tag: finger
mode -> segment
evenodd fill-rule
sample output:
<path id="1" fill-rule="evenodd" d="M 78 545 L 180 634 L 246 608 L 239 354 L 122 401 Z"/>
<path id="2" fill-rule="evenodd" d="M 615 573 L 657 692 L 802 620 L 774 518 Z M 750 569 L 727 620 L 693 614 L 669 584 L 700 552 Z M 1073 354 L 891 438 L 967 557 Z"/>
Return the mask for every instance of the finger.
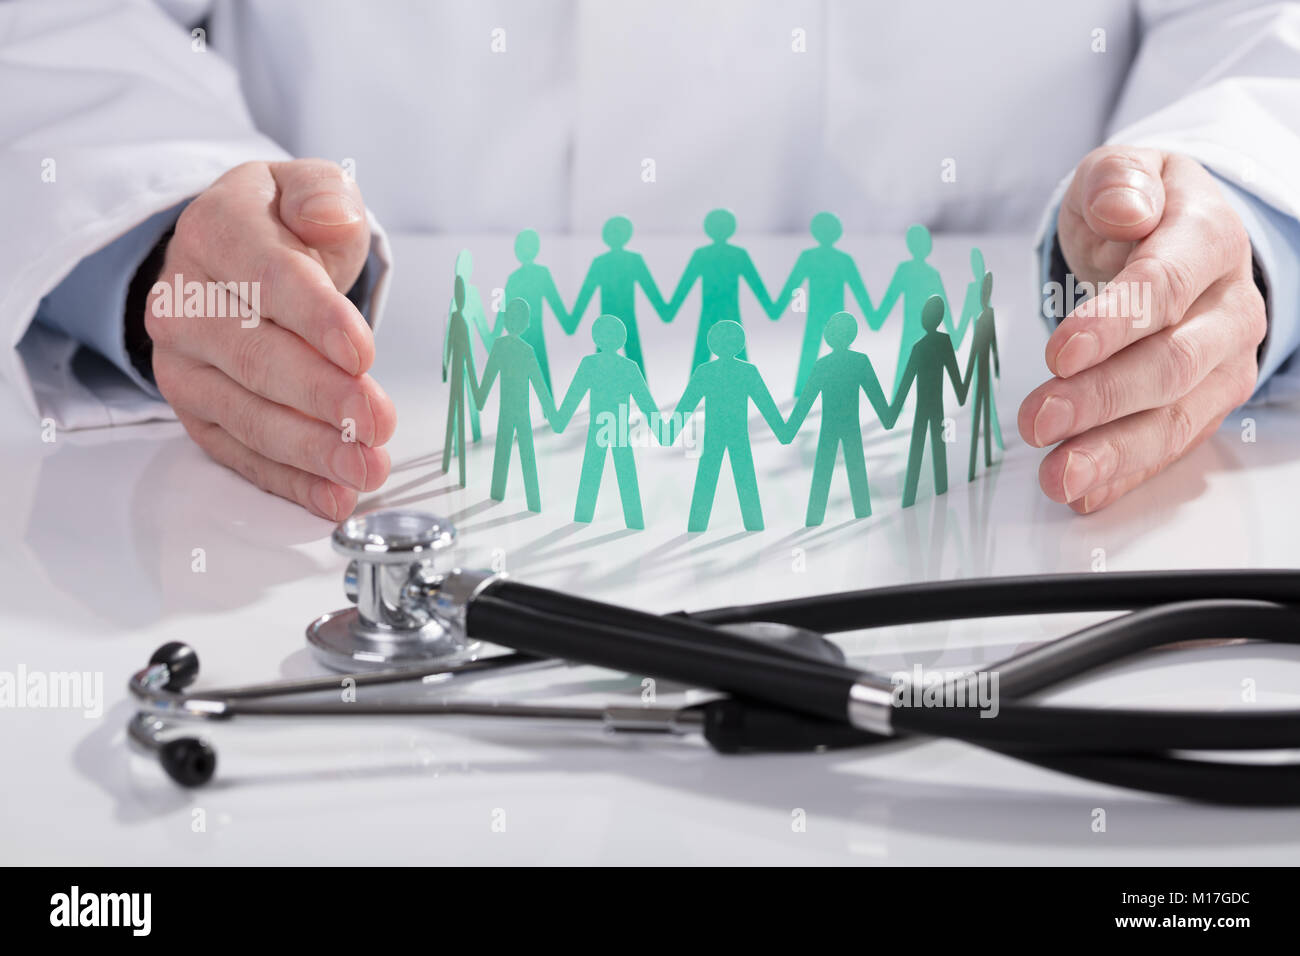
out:
<path id="1" fill-rule="evenodd" d="M 199 447 L 218 463 L 230 468 L 261 489 L 299 504 L 318 516 L 331 521 L 340 521 L 356 508 L 357 493 L 325 479 L 274 461 L 256 453 L 227 433 L 219 426 L 178 410 L 178 418 Z"/>
<path id="2" fill-rule="evenodd" d="M 390 466 L 389 454 L 382 447 L 371 448 L 354 441 L 344 441 L 338 430 L 284 406 L 278 405 L 245 389 L 216 368 L 178 355 L 163 366 L 166 380 L 158 383 L 174 406 L 206 421 L 220 425 L 230 435 L 261 455 L 361 491 L 375 490 L 386 480 Z"/>
<path id="3" fill-rule="evenodd" d="M 369 253 L 370 234 L 359 187 L 337 164 L 321 159 L 301 159 L 293 161 L 272 163 L 268 166 L 279 188 L 279 219 L 306 245 L 320 254 L 321 262 L 338 291 L 346 293 L 356 281 Z"/>
<path id="4" fill-rule="evenodd" d="M 1254 382 L 1253 366 L 1239 363 L 1220 365 L 1207 375 L 1204 381 L 1179 400 L 1098 427 L 1063 443 L 1046 456 L 1039 470 L 1040 485 L 1049 498 L 1064 503 L 1079 501 L 1096 489 L 1127 476 L 1159 468 L 1181 455 L 1209 425 L 1219 420 L 1248 398 Z"/>
<path id="5" fill-rule="evenodd" d="M 1249 279 L 1250 244 L 1242 225 L 1203 169 L 1191 161 L 1173 155 L 1166 160 L 1166 184 L 1168 198 L 1161 224 L 1150 236 L 1138 243 L 1124 268 L 1104 288 L 1073 311 L 1052 334 L 1046 350 L 1047 367 L 1058 376 L 1069 377 L 1110 357 L 1127 345 L 1178 322 L 1211 284 L 1228 275 Z"/>
<path id="6" fill-rule="evenodd" d="M 1256 347 L 1260 336 L 1250 311 L 1234 306 L 1238 296 L 1231 284 L 1223 281 L 1205 293 L 1184 321 L 1126 348 L 1100 364 L 1068 378 L 1054 378 L 1034 389 L 1020 407 L 1018 423 L 1023 438 L 1030 444 L 1041 448 L 1143 410 L 1156 408 L 1186 395 L 1226 356 L 1237 355 Z"/>
<path id="7" fill-rule="evenodd" d="M 1122 267 L 1135 241 L 1145 237 L 1160 223 L 1164 211 L 1165 193 L 1163 181 L 1164 155 L 1157 150 L 1120 146 L 1104 146 L 1091 151 L 1079 164 L 1063 199 L 1058 216 L 1058 234 L 1067 263 L 1075 274 L 1093 282 L 1109 279 Z"/>
<path id="8" fill-rule="evenodd" d="M 373 364 L 373 334 L 358 310 L 334 285 L 327 272 L 308 247 L 268 210 L 275 206 L 277 185 L 263 164 L 247 164 L 230 172 L 186 207 L 180 217 L 168 253 L 169 263 L 187 265 L 186 280 L 198 277 L 189 273 L 202 271 L 213 280 L 242 283 L 237 290 L 255 317 L 248 324 L 258 324 L 264 316 L 298 335 L 350 375 L 360 374 Z"/>

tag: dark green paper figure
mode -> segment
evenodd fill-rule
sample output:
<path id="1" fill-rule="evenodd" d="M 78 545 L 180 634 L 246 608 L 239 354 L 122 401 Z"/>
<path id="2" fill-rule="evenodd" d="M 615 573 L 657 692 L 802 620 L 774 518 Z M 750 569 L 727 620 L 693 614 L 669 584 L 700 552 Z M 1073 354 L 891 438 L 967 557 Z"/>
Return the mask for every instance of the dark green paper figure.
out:
<path id="1" fill-rule="evenodd" d="M 931 296 L 939 296 L 944 306 L 944 322 L 950 335 L 954 332 L 946 293 L 938 270 L 925 261 L 932 248 L 930 231 L 922 225 L 912 225 L 906 233 L 906 243 L 913 258 L 898 264 L 876 315 L 876 322 L 872 323 L 874 330 L 882 326 L 899 298 L 903 298 L 903 326 L 895 378 L 894 399 L 900 394 L 903 370 L 914 345 L 925 333 L 922 318 L 922 308 Z"/>
<path id="2" fill-rule="evenodd" d="M 466 290 L 463 278 L 458 274 L 454 281 L 453 310 L 450 316 L 444 346 L 443 362 L 444 380 L 449 374 L 451 383 L 443 455 L 443 473 L 448 473 L 453 452 L 459 458 L 459 483 L 462 488 L 466 486 L 465 423 L 467 405 L 472 415 L 476 410 L 477 383 L 468 324 L 464 314 Z M 471 419 L 477 424 L 476 416 Z"/>
<path id="3" fill-rule="evenodd" d="M 751 401 L 776 435 L 783 438 L 785 426 L 776 404 L 756 367 L 738 357 L 744 352 L 745 341 L 743 327 L 730 319 L 713 323 L 708 332 L 707 347 L 718 357 L 695 368 L 671 420 L 664 444 L 672 444 L 686 421 L 703 400 L 705 419 L 702 450 L 692 497 L 687 531 L 695 532 L 707 530 L 724 454 L 728 456 L 746 531 L 762 530 L 764 526 L 754 467 L 748 423 L 749 405 Z"/>
<path id="4" fill-rule="evenodd" d="M 971 348 L 964 379 L 964 391 L 969 392 L 973 381 L 974 391 L 972 435 L 968 481 L 972 481 L 975 475 L 981 420 L 983 420 L 985 467 L 992 466 L 992 418 L 994 411 L 990 370 L 990 358 L 994 374 L 1000 375 L 1000 361 L 997 348 L 993 309 L 990 305 L 993 278 L 991 273 L 986 273 L 981 284 L 981 311 L 975 322 Z"/>
<path id="5" fill-rule="evenodd" d="M 571 334 L 577 327 L 593 294 L 598 289 L 601 295 L 600 306 L 602 314 L 620 317 L 626 331 L 625 355 L 637 365 L 643 378 L 646 372 L 635 316 L 636 289 L 638 284 L 644 289 L 653 309 L 662 317 L 667 313 L 667 306 L 641 254 L 624 249 L 633 232 L 633 224 L 624 216 L 615 216 L 605 223 L 601 237 L 610 249 L 593 260 L 570 315 L 570 325 L 565 330 Z"/>
<path id="6" fill-rule="evenodd" d="M 849 312 L 839 311 L 825 323 L 825 339 L 832 351 L 817 360 L 780 438 L 787 443 L 792 440 L 818 396 L 822 397 L 822 416 L 806 518 L 806 526 L 820 525 L 824 519 L 831 480 L 838 453 L 842 446 L 855 518 L 864 518 L 871 514 L 869 488 L 865 462 L 860 415 L 860 395 L 864 392 L 885 428 L 892 429 L 896 416 L 885 395 L 867 355 L 849 348 L 859 332 L 857 321 Z"/>
<path id="7" fill-rule="evenodd" d="M 631 404 L 634 400 L 657 433 L 660 416 L 638 363 L 617 353 L 628 338 L 623 322 L 613 315 L 603 314 L 593 322 L 592 337 L 598 350 L 582 360 L 567 393 L 551 424 L 558 434 L 567 426 L 585 394 L 590 394 L 588 433 L 574 515 L 575 522 L 587 523 L 592 520 L 605 465 L 607 450 L 611 450 L 627 528 L 641 530 L 644 526 L 633 448 L 629 440 Z"/>
<path id="8" fill-rule="evenodd" d="M 508 277 L 504 290 L 507 303 L 519 297 L 527 303 L 531 318 L 522 338 L 533 350 L 547 388 L 551 389 L 551 383 L 543 327 L 543 303 L 549 304 L 558 321 L 567 334 L 572 334 L 572 326 L 549 269 L 534 261 L 540 249 L 540 238 L 534 229 L 525 229 L 518 234 L 515 244 L 515 253 L 521 266 Z M 502 320 L 500 316 L 494 334 L 498 333 Z"/>
<path id="9" fill-rule="evenodd" d="M 808 295 L 805 331 L 793 395 L 799 398 L 817 360 L 828 319 L 845 308 L 845 286 L 852 290 L 865 317 L 874 317 L 875 312 L 857 266 L 850 255 L 833 246 L 843 233 L 840 220 L 831 213 L 821 212 L 814 216 L 810 225 L 810 232 L 819 245 L 800 254 L 784 287 L 774 302 L 770 316 L 775 320 L 788 309 L 795 290 L 808 282 Z"/>
<path id="10" fill-rule="evenodd" d="M 475 402 L 481 410 L 498 376 L 501 382 L 491 497 L 499 502 L 504 499 L 512 447 L 518 442 L 528 510 L 538 512 L 541 508 L 532 427 L 530 388 L 536 391 L 545 416 L 551 422 L 556 416 L 551 393 L 535 353 L 525 337 L 530 322 L 528 302 L 520 297 L 509 300 L 503 315 L 505 334 L 499 336 L 492 346 L 481 383 L 473 388 Z"/>
<path id="11" fill-rule="evenodd" d="M 953 348 L 959 348 L 964 338 L 968 325 L 982 313 L 984 306 L 982 299 L 982 286 L 987 272 L 982 252 L 974 246 L 971 251 L 972 281 L 968 283 L 960 322 L 957 329 Z M 1004 444 L 996 409 L 996 397 L 990 389 L 989 396 L 993 434 L 994 439 L 999 449 L 1004 449 Z"/>
<path id="12" fill-rule="evenodd" d="M 712 242 L 695 250 L 667 308 L 665 320 L 671 322 L 697 280 L 701 283 L 701 317 L 692 362 L 693 371 L 710 360 L 709 334 L 714 325 L 722 321 L 741 322 L 739 306 L 739 284 L 742 279 L 748 284 L 764 311 L 771 316 L 773 310 L 770 298 L 747 251 L 726 241 L 736 232 L 736 221 L 733 213 L 725 209 L 717 209 L 708 213 L 704 220 L 704 231 Z M 742 333 L 739 360 L 745 358 Z"/>
<path id="13" fill-rule="evenodd" d="M 471 281 L 472 265 L 472 255 L 468 249 L 463 249 L 457 256 L 454 275 L 463 281 L 465 293 L 463 305 L 460 309 L 466 321 L 473 323 L 485 348 L 490 349 L 493 339 L 492 332 L 487 320 L 478 291 Z M 472 440 L 477 443 L 481 438 L 481 431 L 478 408 L 472 401 L 467 402 Z M 450 334 L 450 314 L 458 309 L 454 296 L 449 308 L 449 320 L 447 334 L 445 338 L 442 371 L 442 381 L 448 381 L 448 342 Z M 469 361 L 471 366 L 477 366 L 474 356 L 473 335 L 469 337 Z"/>
<path id="14" fill-rule="evenodd" d="M 930 439 L 934 471 L 934 486 L 936 495 L 946 493 L 948 479 L 945 444 L 942 435 L 944 412 L 943 384 L 945 371 L 951 381 L 959 403 L 965 405 L 966 392 L 950 337 L 938 329 L 945 316 L 945 302 L 939 295 L 933 295 L 926 301 L 921 314 L 923 332 L 910 351 L 905 368 L 899 378 L 899 386 L 890 410 L 891 416 L 896 420 L 914 381 L 917 395 L 902 504 L 906 508 L 914 505 L 927 434 Z"/>

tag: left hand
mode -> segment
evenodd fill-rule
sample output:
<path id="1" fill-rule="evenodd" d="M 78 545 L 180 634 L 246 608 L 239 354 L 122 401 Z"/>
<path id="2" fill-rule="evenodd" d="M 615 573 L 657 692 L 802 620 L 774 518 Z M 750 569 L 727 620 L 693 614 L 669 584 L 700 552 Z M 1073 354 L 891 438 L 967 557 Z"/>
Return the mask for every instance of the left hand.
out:
<path id="1" fill-rule="evenodd" d="M 1080 163 L 1058 214 L 1058 233 L 1062 251 L 1076 282 L 1110 284 L 1066 316 L 1049 340 L 1044 358 L 1054 377 L 1031 392 L 1020 407 L 1018 423 L 1022 437 L 1037 448 L 1057 444 L 1040 465 L 1039 482 L 1047 496 L 1085 514 L 1107 506 L 1197 446 L 1253 393 L 1257 375 L 1256 354 L 1267 328 L 1264 301 L 1253 279 L 1251 245 L 1243 224 L 1204 167 L 1182 155 L 1115 145 L 1094 150 Z"/>

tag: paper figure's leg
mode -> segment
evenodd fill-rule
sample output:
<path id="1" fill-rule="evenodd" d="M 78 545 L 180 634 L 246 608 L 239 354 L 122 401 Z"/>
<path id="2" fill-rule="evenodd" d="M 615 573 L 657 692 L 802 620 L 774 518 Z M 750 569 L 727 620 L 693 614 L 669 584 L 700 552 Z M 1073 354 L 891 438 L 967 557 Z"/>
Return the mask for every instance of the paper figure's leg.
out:
<path id="1" fill-rule="evenodd" d="M 902 503 L 903 508 L 911 507 L 915 503 L 921 465 L 923 461 L 925 436 L 929 426 L 929 420 L 918 416 L 913 421 Z"/>
<path id="2" fill-rule="evenodd" d="M 612 450 L 616 475 L 627 528 L 640 530 L 645 528 L 633 448 L 623 445 L 616 445 Z"/>
<path id="3" fill-rule="evenodd" d="M 972 413 L 972 424 L 971 443 L 968 473 L 968 481 L 973 481 L 975 476 L 981 426 L 981 414 L 987 415 L 984 405 L 984 394 L 977 392 L 974 398 Z M 976 382 L 977 389 L 980 383 L 977 377 Z M 986 456 L 989 449 L 986 447 Z"/>
<path id="4" fill-rule="evenodd" d="M 985 463 L 986 468 L 991 467 L 993 462 L 991 434 L 993 423 L 993 411 L 991 401 L 991 382 L 989 382 L 983 393 L 984 405 L 984 441 Z"/>
<path id="5" fill-rule="evenodd" d="M 946 444 L 943 439 L 943 421 L 941 416 L 936 416 L 931 422 L 929 427 L 934 474 L 934 487 L 936 495 L 946 494 L 948 481 L 948 472 L 946 458 Z"/>
<path id="6" fill-rule="evenodd" d="M 840 438 L 831 434 L 827 427 L 823 426 L 818 439 L 806 516 L 806 526 L 810 527 L 820 525 L 824 519 L 830 486 Z"/>
<path id="7" fill-rule="evenodd" d="M 606 455 L 606 450 L 597 437 L 599 429 L 593 428 L 589 429 L 578 488 L 574 516 L 576 522 L 589 523 L 593 518 Z"/>
<path id="8" fill-rule="evenodd" d="M 794 397 L 798 397 L 806 383 L 819 354 L 821 342 L 825 329 L 825 320 L 814 318 L 810 316 L 807 321 L 797 372 L 794 393 Z"/>
<path id="9" fill-rule="evenodd" d="M 493 475 L 490 496 L 495 500 L 500 501 L 504 500 L 507 482 L 509 466 L 514 440 L 515 429 L 513 425 L 499 418 L 495 446 Z"/>
<path id="10" fill-rule="evenodd" d="M 866 468 L 864 450 L 860 431 L 856 430 L 842 438 L 842 444 L 846 469 L 855 518 L 864 518 L 871 515 L 871 509 L 868 478 Z"/>
<path id="11" fill-rule="evenodd" d="M 456 415 L 459 404 L 457 392 L 460 390 L 453 389 L 450 398 L 447 415 L 442 462 L 442 472 L 446 475 L 450 470 L 452 458 L 454 454 L 456 433 Z"/>
<path id="12" fill-rule="evenodd" d="M 998 417 L 996 401 L 996 395 L 992 379 L 990 379 L 988 392 L 989 396 L 991 422 L 996 443 L 999 450 L 1004 451 L 1005 447 Z"/>
<path id="13" fill-rule="evenodd" d="M 466 398 L 464 403 L 468 409 L 470 424 L 470 430 L 473 442 L 476 443 L 482 439 L 479 411 L 469 390 L 470 388 L 468 377 L 466 377 L 464 383 Z"/>
<path id="14" fill-rule="evenodd" d="M 539 512 L 541 508 L 536 459 L 532 429 L 529 422 L 524 422 L 517 432 L 528 511 Z"/>
<path id="15" fill-rule="evenodd" d="M 764 526 L 753 458 L 748 436 L 743 436 L 742 440 L 736 442 L 728 449 L 728 455 L 742 514 L 743 527 L 747 530 L 752 531 L 763 530 Z"/>
<path id="16" fill-rule="evenodd" d="M 688 522 L 688 532 L 703 531 L 707 529 L 720 472 L 723 453 L 726 448 L 721 443 L 706 443 L 697 466 L 697 474 L 693 490 Z"/>

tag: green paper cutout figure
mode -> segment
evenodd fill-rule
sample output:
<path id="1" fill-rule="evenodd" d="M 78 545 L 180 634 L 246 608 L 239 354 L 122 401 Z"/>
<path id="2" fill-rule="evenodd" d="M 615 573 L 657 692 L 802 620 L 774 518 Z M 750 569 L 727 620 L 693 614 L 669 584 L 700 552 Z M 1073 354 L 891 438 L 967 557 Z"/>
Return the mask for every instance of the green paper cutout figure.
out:
<path id="1" fill-rule="evenodd" d="M 937 269 L 925 261 L 932 248 L 932 239 L 929 231 L 924 225 L 913 225 L 906 232 L 906 243 L 913 258 L 898 265 L 876 315 L 876 322 L 871 325 L 875 329 L 881 328 L 900 296 L 903 300 L 903 326 L 895 378 L 894 398 L 900 393 L 903 368 L 914 346 L 925 334 L 922 318 L 923 306 L 932 295 L 940 297 L 944 305 L 944 322 L 950 335 L 954 332 L 950 315 L 951 311 L 941 277 Z"/>
<path id="2" fill-rule="evenodd" d="M 571 334 L 575 331 L 593 294 L 599 288 L 601 314 L 619 317 L 625 329 L 626 338 L 625 355 L 637 365 L 643 378 L 646 372 L 635 316 L 636 289 L 638 284 L 643 288 L 654 310 L 662 318 L 667 310 L 667 306 L 641 254 L 624 248 L 633 234 L 633 224 L 626 217 L 616 216 L 609 219 L 603 227 L 602 238 L 610 249 L 593 260 L 570 314 L 570 324 L 565 330 Z"/>
<path id="3" fill-rule="evenodd" d="M 468 324 L 464 311 L 466 300 L 466 285 L 459 273 L 454 279 L 453 310 L 449 317 L 447 334 L 444 343 L 443 362 L 444 380 L 450 375 L 450 390 L 443 457 L 443 473 L 448 473 L 453 452 L 459 460 L 459 483 L 462 488 L 466 486 L 465 423 L 466 407 L 476 411 L 477 383 Z"/>
<path id="4" fill-rule="evenodd" d="M 672 444 L 686 421 L 703 400 L 705 420 L 702 449 L 689 512 L 688 532 L 707 530 L 724 454 L 729 458 L 745 529 L 752 531 L 764 528 L 749 435 L 748 412 L 751 401 L 778 438 L 784 438 L 785 426 L 775 402 L 756 367 L 738 357 L 744 353 L 745 340 L 743 328 L 737 321 L 723 320 L 711 324 L 707 336 L 707 347 L 717 358 L 697 366 L 672 416 L 664 443 Z"/>
<path id="5" fill-rule="evenodd" d="M 514 248 L 520 267 L 508 277 L 505 287 L 505 297 L 508 303 L 518 297 L 528 303 L 531 320 L 523 334 L 523 340 L 532 348 L 547 388 L 552 388 L 543 329 L 543 305 L 548 303 L 566 334 L 572 334 L 573 329 L 549 269 L 534 261 L 541 247 L 538 233 L 532 229 L 524 229 L 517 235 Z M 494 334 L 498 334 L 505 315 L 500 312 Z"/>
<path id="6" fill-rule="evenodd" d="M 943 377 L 946 372 L 952 383 L 960 404 L 965 405 L 966 392 L 950 337 L 938 329 L 945 316 L 945 302 L 939 295 L 933 295 L 926 301 L 921 314 L 923 332 L 910 351 L 906 365 L 899 379 L 899 386 L 890 410 L 892 417 L 896 420 L 914 381 L 916 385 L 917 397 L 902 504 L 904 508 L 914 505 L 924 453 L 925 437 L 930 436 L 936 495 L 946 493 L 948 476 L 945 445 L 942 432 L 944 414 Z"/>
<path id="7" fill-rule="evenodd" d="M 486 350 L 490 348 L 494 337 L 488 323 L 477 288 L 471 283 L 472 255 L 468 249 L 462 249 L 457 258 L 454 275 L 463 281 L 465 292 L 464 303 L 461 309 L 465 319 L 472 323 L 477 330 Z M 472 402 L 467 402 L 472 440 L 475 444 L 482 438 L 478 407 Z M 448 343 L 445 335 L 442 371 L 442 382 L 448 381 Z M 469 337 L 470 346 L 469 363 L 476 367 L 477 362 L 474 356 L 473 335 Z M 448 316 L 457 309 L 454 294 L 449 309 Z M 449 337 L 451 325 L 449 320 L 447 332 Z"/>
<path id="8" fill-rule="evenodd" d="M 992 466 L 992 417 L 994 413 L 990 367 L 990 357 L 994 373 L 1000 375 L 1000 360 L 997 348 L 993 309 L 990 304 L 993 278 L 991 273 L 986 273 L 981 284 L 981 311 L 975 322 L 971 349 L 964 378 L 963 390 L 969 393 L 973 379 L 974 389 L 972 436 L 968 476 L 968 481 L 974 481 L 981 420 L 984 427 L 984 455 L 986 468 Z"/>
<path id="9" fill-rule="evenodd" d="M 970 260 L 974 279 L 968 283 L 960 322 L 955 336 L 954 347 L 959 349 L 969 323 L 980 315 L 984 307 L 981 296 L 984 278 L 987 273 L 982 252 L 976 247 L 972 247 Z M 1000 451 L 1005 449 L 996 408 L 996 395 L 990 389 L 991 416 L 994 439 Z"/>
<path id="10" fill-rule="evenodd" d="M 592 522 L 608 449 L 612 451 L 616 477 L 622 502 L 626 527 L 634 529 L 645 529 L 633 450 L 629 440 L 631 404 L 634 400 L 657 432 L 660 416 L 640 368 L 635 361 L 618 353 L 627 339 L 627 331 L 622 321 L 614 315 L 602 314 L 593 323 L 591 335 L 598 351 L 583 358 L 552 423 L 553 429 L 559 434 L 567 426 L 584 395 L 590 394 L 588 433 L 574 515 L 575 522 Z"/>
<path id="11" fill-rule="evenodd" d="M 541 508 L 531 418 L 530 387 L 535 390 L 547 420 L 553 421 L 556 413 L 551 393 L 536 354 L 525 337 L 531 321 L 528 302 L 522 298 L 510 299 L 502 315 L 505 332 L 496 339 L 490 351 L 481 383 L 473 387 L 474 401 L 482 409 L 498 375 L 501 382 L 491 497 L 500 502 L 504 497 L 513 445 L 518 444 L 528 510 L 538 512 Z"/>
<path id="12" fill-rule="evenodd" d="M 672 321 L 697 280 L 701 283 L 701 315 L 692 362 L 692 371 L 710 360 L 709 332 L 717 323 L 725 321 L 741 323 L 739 304 L 739 284 L 742 279 L 747 283 L 765 312 L 772 315 L 772 303 L 748 252 L 743 248 L 727 242 L 737 229 L 734 213 L 724 209 L 714 209 L 704 218 L 704 231 L 712 242 L 695 250 L 667 307 L 665 321 Z M 742 334 L 739 361 L 745 359 Z"/>
<path id="13" fill-rule="evenodd" d="M 856 264 L 850 255 L 834 247 L 843 232 L 840 220 L 832 214 L 822 211 L 814 216 L 810 224 L 810 232 L 819 245 L 801 252 L 784 287 L 774 302 L 770 317 L 775 320 L 789 307 L 795 290 L 808 282 L 808 295 L 805 330 L 795 383 L 794 396 L 799 398 L 818 358 L 828 320 L 845 308 L 845 286 L 851 290 L 865 316 L 873 317 L 875 312 Z"/>
<path id="14" fill-rule="evenodd" d="M 839 451 L 842 445 L 855 518 L 863 518 L 872 514 L 860 419 L 860 394 L 864 392 L 886 429 L 892 429 L 897 417 L 885 395 L 868 356 L 849 347 L 858 334 L 858 322 L 852 314 L 840 310 L 826 321 L 824 337 L 831 351 L 816 361 L 805 387 L 788 419 L 781 440 L 787 443 L 793 439 L 819 394 L 822 399 L 822 415 L 805 526 L 819 526 L 824 520 L 831 480 Z"/>

